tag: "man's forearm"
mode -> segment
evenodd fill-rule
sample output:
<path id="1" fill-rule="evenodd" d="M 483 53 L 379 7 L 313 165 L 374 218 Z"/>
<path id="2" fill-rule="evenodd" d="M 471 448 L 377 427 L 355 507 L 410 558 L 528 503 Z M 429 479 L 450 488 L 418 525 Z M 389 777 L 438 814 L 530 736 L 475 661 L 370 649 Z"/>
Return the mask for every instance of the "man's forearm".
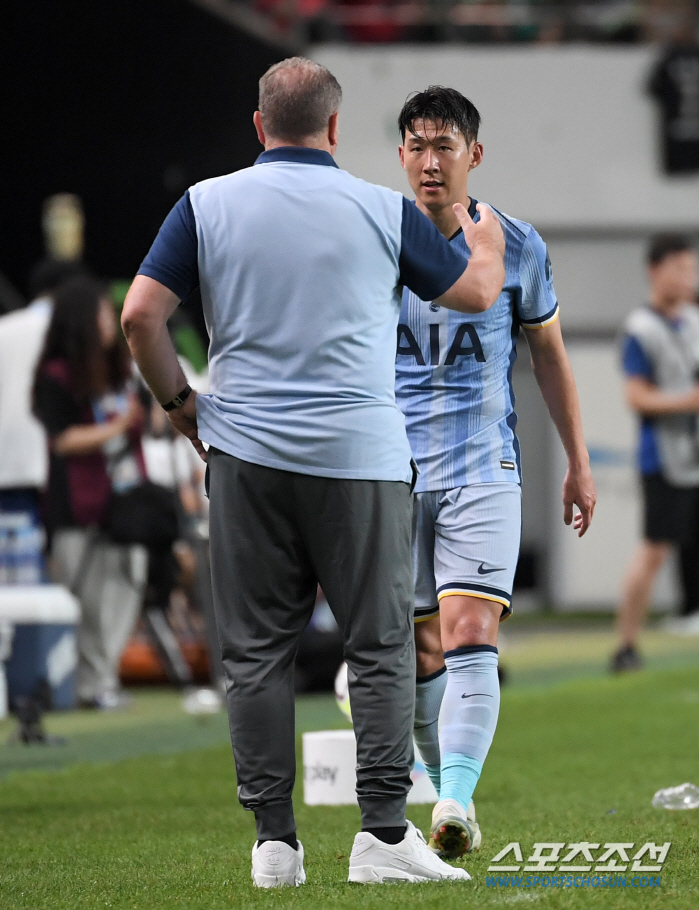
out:
<path id="1" fill-rule="evenodd" d="M 577 465 L 585 465 L 589 463 L 589 457 L 583 434 L 578 395 L 571 366 L 563 345 L 537 351 L 534 345 L 531 349 L 533 371 L 543 398 L 565 450 L 570 464 Z"/>
<path id="2" fill-rule="evenodd" d="M 496 250 L 484 244 L 475 250 L 463 274 L 451 288 L 435 302 L 439 305 L 463 313 L 480 313 L 488 309 L 497 299 L 502 289 L 506 275 L 502 258 Z"/>
<path id="3" fill-rule="evenodd" d="M 695 414 L 699 408 L 699 390 L 695 387 L 688 392 L 678 393 L 668 393 L 661 390 L 646 380 L 634 377 L 627 380 L 626 389 L 626 396 L 629 406 L 638 414 L 643 417 L 656 417 L 679 414 Z"/>
<path id="4" fill-rule="evenodd" d="M 467 267 L 455 284 L 435 302 L 439 305 L 465 313 L 475 313 L 484 312 L 496 301 L 502 289 L 506 276 L 504 264 L 505 243 L 502 228 L 497 218 L 490 208 L 482 204 L 478 205 L 480 220 L 477 224 L 473 222 L 465 208 L 456 203 L 453 207 L 462 228 L 467 245 L 471 251 L 471 256 Z"/>
<path id="5" fill-rule="evenodd" d="M 58 456 L 67 456 L 87 454 L 101 449 L 103 445 L 114 437 L 119 431 L 123 432 L 127 427 L 118 420 L 111 420 L 101 424 L 75 425 L 70 427 L 52 439 L 52 449 Z"/>
<path id="6" fill-rule="evenodd" d="M 169 402 L 186 387 L 187 381 L 178 359 L 166 325 L 152 333 L 146 328 L 140 325 L 132 328 L 126 336 L 133 356 L 146 382 L 157 400 L 162 404 Z"/>
<path id="7" fill-rule="evenodd" d="M 122 326 L 132 354 L 146 382 L 158 401 L 163 404 L 173 399 L 186 386 L 186 378 L 179 362 L 167 328 L 167 320 L 178 304 L 178 298 L 169 290 L 154 280 L 141 276 L 137 276 L 127 296 L 122 315 Z"/>

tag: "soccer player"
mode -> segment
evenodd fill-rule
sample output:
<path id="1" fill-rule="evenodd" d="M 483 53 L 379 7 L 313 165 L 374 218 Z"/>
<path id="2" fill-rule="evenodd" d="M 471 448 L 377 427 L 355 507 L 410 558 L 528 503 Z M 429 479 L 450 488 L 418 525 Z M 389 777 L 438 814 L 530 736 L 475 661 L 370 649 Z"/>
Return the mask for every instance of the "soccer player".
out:
<path id="1" fill-rule="evenodd" d="M 498 655 L 498 622 L 510 615 L 512 591 L 521 535 L 521 468 L 512 383 L 512 371 L 520 325 L 525 329 L 537 382 L 568 456 L 568 467 L 563 487 L 564 521 L 583 535 L 589 526 L 596 501 L 573 375 L 563 344 L 547 246 L 531 225 L 497 212 L 506 237 L 506 280 L 502 293 L 489 311 L 471 317 L 453 313 L 404 289 L 397 347 L 396 392 L 419 469 L 413 515 L 413 554 L 416 592 L 415 634 L 417 657 L 415 737 L 439 797 L 432 818 L 431 845 L 444 856 L 456 857 L 479 846 L 481 837 L 471 800 L 496 728 L 499 708 Z M 459 202 L 477 218 L 476 200 L 468 196 L 468 174 L 483 161 L 483 145 L 477 140 L 480 116 L 473 104 L 455 89 L 433 86 L 407 100 L 400 114 L 400 159 L 420 209 L 467 259 L 470 253 L 451 206 Z"/>

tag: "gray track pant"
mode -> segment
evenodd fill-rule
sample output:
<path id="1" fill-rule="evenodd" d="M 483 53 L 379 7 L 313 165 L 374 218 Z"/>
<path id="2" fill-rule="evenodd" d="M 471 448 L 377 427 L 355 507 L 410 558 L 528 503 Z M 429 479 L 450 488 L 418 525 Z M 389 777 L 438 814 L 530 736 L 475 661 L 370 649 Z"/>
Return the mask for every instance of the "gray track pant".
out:
<path id="1" fill-rule="evenodd" d="M 209 452 L 211 563 L 216 619 L 226 677 L 230 725 L 238 782 L 238 796 L 244 808 L 255 811 L 258 839 L 274 839 L 296 831 L 291 798 L 295 779 L 294 662 L 298 639 L 312 613 L 318 580 L 343 634 L 357 747 L 357 793 L 364 827 L 398 826 L 405 823 L 405 804 L 411 782 L 415 665 L 413 637 L 413 590 L 410 543 L 412 504 L 407 483 L 332 479 L 287 472 L 245 462 L 212 448 Z"/>

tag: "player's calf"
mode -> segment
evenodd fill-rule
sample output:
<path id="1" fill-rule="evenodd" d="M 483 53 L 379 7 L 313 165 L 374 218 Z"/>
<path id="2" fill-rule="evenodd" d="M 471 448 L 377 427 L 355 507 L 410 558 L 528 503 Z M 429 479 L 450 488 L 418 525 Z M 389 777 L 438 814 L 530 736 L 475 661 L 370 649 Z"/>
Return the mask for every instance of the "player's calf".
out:
<path id="1" fill-rule="evenodd" d="M 447 672 L 444 660 L 439 629 L 439 614 L 415 625 L 415 634 L 417 666 L 414 731 L 414 737 L 428 775 L 438 794 L 440 789 L 440 759 L 438 726 L 441 704 L 447 681 Z"/>

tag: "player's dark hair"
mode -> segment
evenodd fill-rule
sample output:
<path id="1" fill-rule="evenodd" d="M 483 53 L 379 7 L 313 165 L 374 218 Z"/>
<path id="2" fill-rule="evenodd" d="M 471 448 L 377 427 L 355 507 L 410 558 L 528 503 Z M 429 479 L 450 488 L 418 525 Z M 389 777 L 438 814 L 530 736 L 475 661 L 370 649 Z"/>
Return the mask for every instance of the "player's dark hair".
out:
<path id="1" fill-rule="evenodd" d="M 647 250 L 646 259 L 648 266 L 654 266 L 658 265 L 671 255 L 689 251 L 694 251 L 695 247 L 691 240 L 688 236 L 680 234 L 668 234 L 655 235 L 651 240 Z"/>
<path id="2" fill-rule="evenodd" d="M 259 108 L 265 133 L 277 139 L 296 141 L 326 130 L 330 116 L 338 111 L 342 97 L 341 87 L 334 76 L 323 66 L 306 58 L 292 57 L 271 66 L 259 81 Z"/>
<path id="3" fill-rule="evenodd" d="M 414 134 L 414 124 L 418 121 L 431 121 L 459 130 L 469 144 L 477 138 L 481 120 L 480 114 L 472 102 L 455 89 L 437 85 L 431 85 L 425 91 L 414 94 L 407 99 L 399 115 L 398 126 L 404 142 L 407 132 Z"/>

